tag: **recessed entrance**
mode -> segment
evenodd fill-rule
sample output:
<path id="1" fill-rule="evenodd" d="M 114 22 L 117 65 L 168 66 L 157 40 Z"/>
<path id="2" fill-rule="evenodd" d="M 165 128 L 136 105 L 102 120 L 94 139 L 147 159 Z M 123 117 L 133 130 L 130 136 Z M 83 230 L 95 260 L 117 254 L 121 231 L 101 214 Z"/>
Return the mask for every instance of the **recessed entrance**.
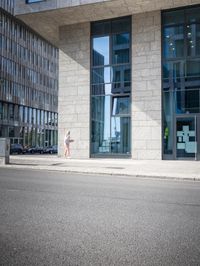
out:
<path id="1" fill-rule="evenodd" d="M 197 140 L 199 139 L 199 135 L 200 131 L 199 132 L 200 122 L 200 117 L 199 115 L 195 115 L 193 116 L 182 116 L 176 117 L 176 133 L 175 131 L 176 137 L 175 135 L 176 143 L 176 159 L 188 159 L 199 160 L 200 158 L 200 150 L 199 146 L 200 146 Z"/>
<path id="2" fill-rule="evenodd" d="M 199 21 L 200 7 L 188 7 L 175 10 L 164 11 L 162 17 L 162 63 L 163 69 L 162 76 L 163 86 L 162 90 L 163 102 L 163 159 L 181 159 L 200 160 L 200 51 L 199 47 L 200 39 L 200 25 Z"/>

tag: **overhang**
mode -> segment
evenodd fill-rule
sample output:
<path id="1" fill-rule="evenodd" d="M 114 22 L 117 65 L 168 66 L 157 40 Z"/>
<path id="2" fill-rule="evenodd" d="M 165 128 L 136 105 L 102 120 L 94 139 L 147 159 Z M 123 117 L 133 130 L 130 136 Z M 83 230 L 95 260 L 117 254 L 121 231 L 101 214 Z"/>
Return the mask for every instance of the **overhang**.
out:
<path id="1" fill-rule="evenodd" d="M 200 4 L 200 0 L 64 0 L 51 0 L 43 2 L 26 5 L 24 0 L 20 3 L 21 0 L 18 0 L 16 8 L 16 16 L 36 31 L 45 38 L 56 45 L 59 45 L 59 27 L 66 25 L 99 20 L 141 13 L 157 10 L 160 10 L 178 7 L 194 4 Z"/>

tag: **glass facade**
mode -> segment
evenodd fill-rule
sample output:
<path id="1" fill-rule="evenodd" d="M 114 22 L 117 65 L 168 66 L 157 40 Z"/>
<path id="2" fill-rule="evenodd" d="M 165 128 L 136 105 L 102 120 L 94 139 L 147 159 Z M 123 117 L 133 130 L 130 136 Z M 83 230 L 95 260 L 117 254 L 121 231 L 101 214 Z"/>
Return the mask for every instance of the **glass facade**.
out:
<path id="1" fill-rule="evenodd" d="M 25 146 L 48 146 L 57 144 L 57 130 L 58 116 L 57 112 L 58 104 L 58 49 L 43 39 L 3 9 L 0 8 L 0 98 L 0 137 L 9 137 L 12 143 L 19 143 Z M 0 1 L 8 5 L 6 10 L 9 11 L 9 4 L 12 4 L 12 1 Z"/>
<path id="2" fill-rule="evenodd" d="M 118 155 L 125 156 L 130 156 L 131 148 L 130 140 L 131 120 L 131 37 L 131 17 L 127 17 L 110 20 L 94 22 L 91 26 L 91 156 L 104 156 L 106 155 L 111 156 Z"/>
<path id="3" fill-rule="evenodd" d="M 199 148 L 200 143 L 197 142 L 199 133 L 200 115 L 200 7 L 191 7 L 177 10 L 163 12 L 162 19 L 162 55 L 163 75 L 162 73 L 163 97 L 163 157 L 176 159 L 183 158 L 188 158 L 199 159 L 200 147 Z"/>
<path id="4" fill-rule="evenodd" d="M 5 10 L 11 14 L 14 14 L 14 8 L 15 0 L 0 0 L 0 8 L 4 9 Z"/>

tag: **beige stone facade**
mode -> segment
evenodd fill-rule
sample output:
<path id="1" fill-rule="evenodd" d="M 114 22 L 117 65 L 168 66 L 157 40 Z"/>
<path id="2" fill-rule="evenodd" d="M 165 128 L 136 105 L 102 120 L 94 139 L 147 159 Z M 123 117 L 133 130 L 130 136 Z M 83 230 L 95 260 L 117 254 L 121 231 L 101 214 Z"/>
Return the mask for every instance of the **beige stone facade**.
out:
<path id="1" fill-rule="evenodd" d="M 41 33 L 46 38 L 58 45 L 60 49 L 59 84 L 59 154 L 63 156 L 63 141 L 65 130 L 71 130 L 71 137 L 76 140 L 72 145 L 72 156 L 75 158 L 90 158 L 90 22 L 98 20 L 109 19 L 115 17 L 132 15 L 132 106 L 131 155 L 133 159 L 162 159 L 162 131 L 161 86 L 161 10 L 190 5 L 200 4 L 200 0 L 109 0 L 104 1 L 76 1 L 76 6 L 60 7 L 56 6 L 47 8 L 46 12 L 39 12 L 40 10 L 31 10 L 24 12 L 18 12 L 19 18 L 23 20 Z"/>
<path id="2" fill-rule="evenodd" d="M 161 13 L 158 11 L 137 15 L 133 15 L 132 20 L 132 113 L 132 159 L 161 159 L 161 18 Z M 89 158 L 90 154 L 89 148 L 90 122 L 89 114 L 90 110 L 90 27 L 89 23 L 84 23 L 60 28 L 60 43 L 59 92 L 59 154 L 63 155 L 63 140 L 64 134 L 69 128 L 71 131 L 71 136 L 76 140 L 72 145 L 72 156 L 76 158 Z"/>
<path id="3" fill-rule="evenodd" d="M 60 27 L 60 42 L 59 77 L 59 105 L 58 109 L 59 117 L 59 136 L 58 140 L 59 144 L 59 155 L 63 156 L 64 150 L 64 144 L 63 146 L 64 135 L 68 129 L 71 131 L 71 138 L 75 140 L 71 145 L 72 147 L 72 156 L 75 158 L 89 158 L 89 137 L 90 123 L 89 119 L 90 101 L 90 23 L 83 23 L 70 26 Z"/>
<path id="4" fill-rule="evenodd" d="M 132 157 L 135 159 L 161 159 L 161 15 L 159 10 L 155 12 L 150 12 L 141 14 L 133 15 L 132 20 Z"/>

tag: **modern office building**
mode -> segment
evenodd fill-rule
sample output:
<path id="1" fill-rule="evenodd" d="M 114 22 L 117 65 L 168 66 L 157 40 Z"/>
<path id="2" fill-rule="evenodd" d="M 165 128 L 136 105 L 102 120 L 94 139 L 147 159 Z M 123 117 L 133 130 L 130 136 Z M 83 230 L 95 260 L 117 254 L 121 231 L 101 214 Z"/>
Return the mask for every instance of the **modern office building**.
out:
<path id="1" fill-rule="evenodd" d="M 102 157 L 127 157 L 135 159 L 185 159 L 200 160 L 200 0 L 175 0 L 171 1 L 159 0 L 87 0 L 83 1 L 55 0 L 40 1 L 36 0 L 17 0 L 16 5 L 16 15 L 41 35 L 56 45 L 59 49 L 59 137 L 59 153 L 63 154 L 63 137 L 66 130 L 70 129 L 72 137 L 75 141 L 72 148 L 73 156 L 79 158 Z"/>
<path id="2" fill-rule="evenodd" d="M 48 146 L 57 144 L 58 102 L 58 49 L 41 37 L 22 22 L 14 17 L 14 0 L 4 0 L 0 2 L 0 137 L 9 137 L 12 143 L 19 143 L 25 146 Z"/>

